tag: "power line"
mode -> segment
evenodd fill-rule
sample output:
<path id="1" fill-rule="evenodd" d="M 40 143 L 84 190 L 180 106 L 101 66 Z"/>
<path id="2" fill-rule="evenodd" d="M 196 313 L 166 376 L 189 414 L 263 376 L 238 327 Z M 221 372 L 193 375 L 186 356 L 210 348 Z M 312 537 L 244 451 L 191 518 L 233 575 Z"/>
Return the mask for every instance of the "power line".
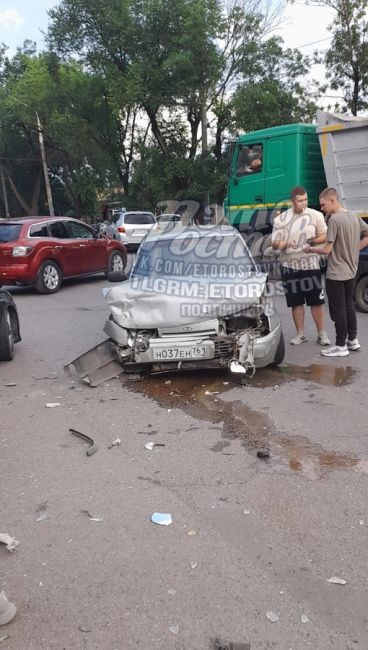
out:
<path id="1" fill-rule="evenodd" d="M 295 47 L 295 49 L 301 49 L 301 48 L 316 44 L 322 42 L 329 40 L 333 37 L 330 36 L 316 41 L 305 44 L 298 46 Z"/>

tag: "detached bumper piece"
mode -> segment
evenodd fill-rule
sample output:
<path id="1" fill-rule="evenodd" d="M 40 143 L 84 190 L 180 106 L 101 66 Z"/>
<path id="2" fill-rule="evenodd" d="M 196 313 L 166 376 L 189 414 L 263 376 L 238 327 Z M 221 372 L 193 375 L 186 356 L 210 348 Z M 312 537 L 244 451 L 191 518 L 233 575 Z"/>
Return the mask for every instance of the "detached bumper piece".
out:
<path id="1" fill-rule="evenodd" d="M 123 372 L 123 368 L 121 364 L 117 362 L 113 352 L 114 348 L 109 340 L 106 340 L 78 357 L 64 367 L 64 371 L 70 376 L 76 375 L 89 385 L 95 387 L 110 379 L 118 376 Z"/>

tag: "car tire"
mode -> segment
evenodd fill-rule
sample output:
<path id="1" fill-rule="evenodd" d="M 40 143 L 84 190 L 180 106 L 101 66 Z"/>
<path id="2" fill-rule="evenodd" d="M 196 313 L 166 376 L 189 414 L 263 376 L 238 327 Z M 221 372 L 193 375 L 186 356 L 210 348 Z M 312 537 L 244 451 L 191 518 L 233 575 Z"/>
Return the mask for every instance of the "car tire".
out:
<path id="1" fill-rule="evenodd" d="M 282 331 L 281 334 L 280 338 L 273 362 L 269 365 L 272 367 L 276 367 L 282 363 L 284 359 L 285 355 L 285 341 L 284 336 Z"/>
<path id="2" fill-rule="evenodd" d="M 10 313 L 9 309 L 6 309 L 0 318 L 0 361 L 9 361 L 13 359 L 14 355 L 14 337 Z"/>
<path id="3" fill-rule="evenodd" d="M 43 294 L 50 294 L 55 293 L 59 290 L 62 283 L 62 274 L 60 268 L 57 263 L 51 260 L 47 260 L 41 264 L 38 272 L 35 287 L 38 293 Z"/>
<path id="4" fill-rule="evenodd" d="M 117 250 L 116 250 L 111 253 L 109 260 L 109 262 L 107 274 L 111 272 L 120 271 L 124 271 L 126 264 L 126 260 L 123 256 L 121 252 Z"/>
<path id="5" fill-rule="evenodd" d="M 360 311 L 365 312 L 363 313 L 368 313 L 368 275 L 367 275 L 360 278 L 357 282 L 355 288 L 355 300 L 356 304 Z"/>

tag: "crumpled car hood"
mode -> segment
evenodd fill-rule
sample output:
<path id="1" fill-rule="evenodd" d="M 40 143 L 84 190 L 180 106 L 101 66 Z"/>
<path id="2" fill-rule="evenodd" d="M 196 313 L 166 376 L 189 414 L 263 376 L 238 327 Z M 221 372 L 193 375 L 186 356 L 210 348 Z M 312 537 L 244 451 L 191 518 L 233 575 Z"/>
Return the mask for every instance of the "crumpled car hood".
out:
<path id="1" fill-rule="evenodd" d="M 178 327 L 214 318 L 220 318 L 230 314 L 238 313 L 250 305 L 258 304 L 265 287 L 268 274 L 252 272 L 246 279 L 222 278 L 217 280 L 205 278 L 191 277 L 180 278 L 152 277 L 133 277 L 118 285 L 104 291 L 105 297 L 114 320 L 121 326 L 128 329 L 154 329 L 162 327 Z"/>

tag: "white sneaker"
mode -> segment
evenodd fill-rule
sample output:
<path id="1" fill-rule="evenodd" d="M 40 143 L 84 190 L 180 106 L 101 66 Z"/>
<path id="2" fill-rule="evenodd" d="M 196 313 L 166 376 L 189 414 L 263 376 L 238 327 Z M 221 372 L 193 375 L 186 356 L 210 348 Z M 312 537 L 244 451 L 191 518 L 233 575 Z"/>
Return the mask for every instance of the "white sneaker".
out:
<path id="1" fill-rule="evenodd" d="M 293 345 L 298 345 L 308 340 L 304 332 L 298 332 L 295 337 L 290 340 L 290 344 Z"/>
<path id="2" fill-rule="evenodd" d="M 354 351 L 359 350 L 361 346 L 357 338 L 350 340 L 348 338 L 347 345 L 348 350 Z"/>
<path id="3" fill-rule="evenodd" d="M 321 355 L 328 357 L 344 357 L 349 355 L 349 351 L 346 345 L 344 346 L 339 346 L 335 345 L 328 348 L 324 350 L 321 350 Z"/>
<path id="4" fill-rule="evenodd" d="M 323 331 L 319 333 L 317 337 L 317 343 L 321 345 L 322 346 L 326 346 L 331 345 L 331 343 L 330 339 L 329 339 L 326 331 Z"/>

